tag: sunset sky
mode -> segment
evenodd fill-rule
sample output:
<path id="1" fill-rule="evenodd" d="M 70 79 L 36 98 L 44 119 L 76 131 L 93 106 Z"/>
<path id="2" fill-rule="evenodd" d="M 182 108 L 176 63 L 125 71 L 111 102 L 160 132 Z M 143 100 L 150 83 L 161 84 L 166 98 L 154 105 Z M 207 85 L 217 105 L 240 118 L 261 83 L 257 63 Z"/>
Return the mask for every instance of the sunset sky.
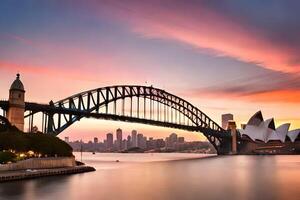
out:
<path id="1" fill-rule="evenodd" d="M 265 118 L 275 117 L 277 126 L 285 122 L 292 122 L 291 128 L 300 128 L 300 31 L 300 1 L 223 0 L 192 0 L 184 1 L 176 0 L 152 1 L 134 0 L 21 0 L 1 0 L 0 7 L 0 99 L 7 99 L 9 86 L 15 78 L 15 73 L 20 72 L 26 91 L 26 101 L 47 103 L 51 100 L 56 101 L 82 91 L 111 85 L 124 84 L 152 85 L 186 99 L 220 124 L 222 113 L 233 113 L 238 124 L 246 122 L 257 110 L 262 110 Z M 79 139 L 90 140 L 95 136 L 101 139 L 109 132 L 113 132 L 120 126 L 126 134 L 135 129 L 147 136 L 159 138 L 174 132 L 184 136 L 189 140 L 201 139 L 201 134 L 144 125 L 88 119 L 78 122 L 60 135 L 60 137 L 70 136 L 71 140 Z"/>

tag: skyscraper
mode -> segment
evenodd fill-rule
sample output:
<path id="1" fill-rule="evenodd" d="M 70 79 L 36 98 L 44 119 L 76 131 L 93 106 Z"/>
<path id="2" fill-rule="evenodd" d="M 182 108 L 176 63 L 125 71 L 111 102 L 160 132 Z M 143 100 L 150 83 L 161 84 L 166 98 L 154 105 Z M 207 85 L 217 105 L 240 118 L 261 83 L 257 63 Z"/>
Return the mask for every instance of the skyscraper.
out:
<path id="1" fill-rule="evenodd" d="M 176 133 L 172 133 L 169 137 L 170 138 L 170 142 L 173 143 L 177 142 L 177 138 L 178 138 Z"/>
<path id="2" fill-rule="evenodd" d="M 144 140 L 143 134 L 137 134 L 137 147 L 142 148 L 143 146 L 143 138 Z"/>
<path id="3" fill-rule="evenodd" d="M 113 148 L 113 134 L 112 133 L 108 133 L 106 136 L 106 138 L 107 150 L 112 150 Z"/>
<path id="4" fill-rule="evenodd" d="M 132 147 L 137 147 L 138 146 L 137 141 L 137 131 L 136 130 L 132 130 L 131 138 L 132 140 Z"/>
<path id="5" fill-rule="evenodd" d="M 142 149 L 146 149 L 147 147 L 147 137 L 144 136 L 142 140 L 142 144 L 141 147 Z"/>
<path id="6" fill-rule="evenodd" d="M 233 114 L 227 113 L 229 114 L 223 114 L 222 117 L 222 128 L 226 130 L 227 128 L 228 121 L 233 120 Z"/>
<path id="7" fill-rule="evenodd" d="M 117 140 L 116 138 L 116 144 L 117 150 L 122 150 L 122 129 L 118 128 L 116 131 L 116 136 Z"/>
<path id="8" fill-rule="evenodd" d="M 126 144 L 127 149 L 131 148 L 132 146 L 132 142 L 131 137 L 129 134 L 127 137 L 127 146 Z"/>

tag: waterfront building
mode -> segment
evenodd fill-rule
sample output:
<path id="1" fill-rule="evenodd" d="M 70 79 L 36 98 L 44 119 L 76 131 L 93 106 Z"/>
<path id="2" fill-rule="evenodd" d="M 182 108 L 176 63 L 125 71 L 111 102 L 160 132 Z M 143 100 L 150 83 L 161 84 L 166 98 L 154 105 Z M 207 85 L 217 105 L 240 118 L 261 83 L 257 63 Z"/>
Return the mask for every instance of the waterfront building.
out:
<path id="1" fill-rule="evenodd" d="M 239 153 L 245 153 L 249 154 L 253 153 L 274 154 L 291 154 L 295 153 L 300 150 L 300 140 L 299 136 L 300 132 L 300 129 L 294 130 L 289 131 L 290 124 L 286 123 L 276 127 L 273 117 L 264 121 L 261 111 L 259 111 L 252 116 L 244 129 L 239 129 L 238 132 L 240 135 L 242 140 L 240 144 Z"/>
<path id="2" fill-rule="evenodd" d="M 246 129 L 240 129 L 239 131 L 242 136 L 245 135 L 252 139 L 253 141 L 258 140 L 267 143 L 267 142 L 277 140 L 282 142 L 283 143 L 285 142 L 287 138 L 292 141 L 296 141 L 295 140 L 298 136 L 300 131 L 299 130 L 295 130 L 289 131 L 290 124 L 287 123 L 280 126 L 276 128 L 275 126 L 274 119 L 272 118 L 265 120 L 264 121 L 262 115 L 261 110 L 251 117 L 245 128 Z"/>
<path id="3" fill-rule="evenodd" d="M 122 150 L 122 129 L 118 128 L 116 131 L 116 149 L 118 150 Z"/>
<path id="4" fill-rule="evenodd" d="M 136 130 L 132 130 L 131 136 L 132 142 L 132 147 L 137 147 L 138 146 L 137 141 L 137 131 Z"/>
<path id="5" fill-rule="evenodd" d="M 233 114 L 227 113 L 229 114 L 222 114 L 222 128 L 226 130 L 227 130 L 227 126 L 229 121 L 232 120 L 233 120 Z"/>

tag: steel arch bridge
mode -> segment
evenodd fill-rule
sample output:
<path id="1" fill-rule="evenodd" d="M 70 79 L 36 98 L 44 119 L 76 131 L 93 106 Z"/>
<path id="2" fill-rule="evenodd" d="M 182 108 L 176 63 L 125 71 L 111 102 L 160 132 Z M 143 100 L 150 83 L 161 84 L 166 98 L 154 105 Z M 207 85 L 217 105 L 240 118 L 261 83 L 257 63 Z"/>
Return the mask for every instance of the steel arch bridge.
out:
<path id="1" fill-rule="evenodd" d="M 119 85 L 117 86 L 112 86 L 99 88 L 79 93 L 56 102 L 50 102 L 49 104 L 25 103 L 25 109 L 28 113 L 24 115 L 29 121 L 29 129 L 32 130 L 34 118 L 38 113 L 42 113 L 42 132 L 57 135 L 77 121 L 83 118 L 92 118 L 139 123 L 174 128 L 191 131 L 201 132 L 215 148 L 219 154 L 226 154 L 230 152 L 231 146 L 231 137 L 230 133 L 224 130 L 204 113 L 187 101 L 179 97 L 157 88 L 147 86 L 127 85 Z"/>

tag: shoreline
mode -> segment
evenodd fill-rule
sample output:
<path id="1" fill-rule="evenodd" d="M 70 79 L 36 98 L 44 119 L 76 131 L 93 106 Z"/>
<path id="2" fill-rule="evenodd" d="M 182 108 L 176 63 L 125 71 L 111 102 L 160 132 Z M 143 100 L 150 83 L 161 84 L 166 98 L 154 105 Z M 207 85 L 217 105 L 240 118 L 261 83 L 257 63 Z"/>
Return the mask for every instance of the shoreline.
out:
<path id="1" fill-rule="evenodd" d="M 162 157 L 158 159 L 155 159 L 155 154 L 158 155 L 163 153 L 143 153 L 148 155 L 147 157 L 143 157 L 141 161 L 136 157 L 138 159 L 130 159 L 126 158 L 131 155 L 130 154 L 135 157 L 136 155 L 139 156 L 139 155 L 143 156 L 139 153 L 125 153 L 127 154 L 119 153 L 111 153 L 113 154 L 117 155 L 108 159 L 105 158 L 107 157 L 102 157 L 105 159 L 101 160 L 102 159 L 98 160 L 97 158 L 97 162 L 102 163 L 114 163 L 118 162 L 123 163 L 132 163 L 136 164 L 147 163 L 168 162 L 181 161 L 196 160 L 200 159 L 215 158 L 219 156 L 215 154 L 201 154 L 197 156 L 189 157 L 184 157 L 179 156 L 171 157 L 165 157 L 167 158 Z M 95 155 L 91 155 L 87 158 L 89 159 L 84 161 L 87 162 L 93 158 L 91 157 Z M 163 154 L 167 155 L 170 153 L 164 153 Z M 182 153 L 185 154 L 190 154 L 188 153 Z M 101 155 L 101 153 L 97 154 L 100 155 Z M 110 153 L 106 153 L 109 154 L 111 154 Z M 198 154 L 193 154 L 196 155 Z"/>
<path id="2" fill-rule="evenodd" d="M 44 177 L 51 176 L 66 175 L 83 173 L 96 171 L 96 169 L 92 167 L 88 166 L 76 166 L 74 167 L 55 168 L 49 169 L 43 169 L 29 170 L 31 171 L 25 170 L 9 171 L 1 172 L 0 175 L 0 183 L 2 182 L 6 182 L 22 180 L 29 179 Z"/>

